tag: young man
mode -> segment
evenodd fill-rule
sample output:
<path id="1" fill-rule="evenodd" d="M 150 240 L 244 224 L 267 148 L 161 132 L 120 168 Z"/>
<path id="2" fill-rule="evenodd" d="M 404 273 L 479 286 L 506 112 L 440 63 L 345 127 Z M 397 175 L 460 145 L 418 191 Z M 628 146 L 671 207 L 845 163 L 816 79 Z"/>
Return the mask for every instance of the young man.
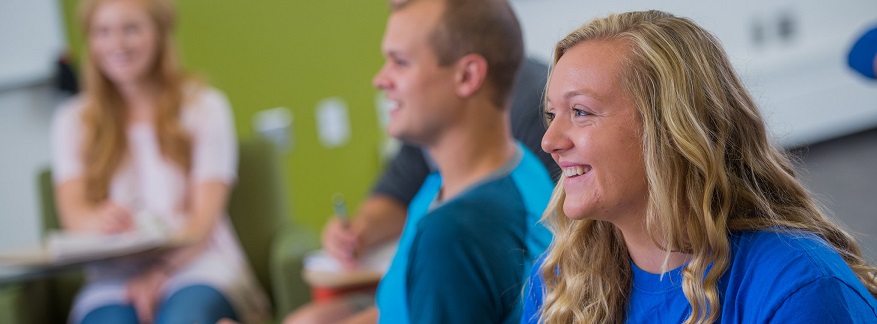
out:
<path id="1" fill-rule="evenodd" d="M 398 251 L 388 272 L 380 284 L 377 297 L 378 315 L 381 322 L 517 322 L 519 318 L 518 300 L 527 266 L 544 250 L 550 239 L 547 231 L 536 224 L 547 202 L 553 183 L 537 158 L 512 139 L 508 116 L 509 93 L 523 56 L 520 26 L 506 1 L 420 0 L 396 5 L 389 19 L 382 46 L 387 62 L 375 78 L 375 85 L 384 90 L 394 105 L 388 130 L 391 136 L 426 148 L 436 163 L 438 172 L 429 176 L 411 204 Z"/>
<path id="2" fill-rule="evenodd" d="M 509 121 L 510 92 L 523 57 L 523 50 L 520 27 L 509 5 L 501 0 L 416 0 L 394 5 L 381 47 L 387 61 L 373 81 L 394 104 L 388 131 L 391 136 L 427 149 L 439 171 L 429 175 L 409 206 L 398 250 L 390 269 L 379 285 L 376 310 L 373 306 L 356 315 L 355 322 L 421 323 L 519 322 L 519 301 L 523 283 L 534 260 L 548 245 L 551 235 L 537 223 L 548 201 L 554 183 L 537 157 L 512 139 Z M 367 222 L 355 220 L 350 229 L 362 233 L 399 233 L 399 219 L 374 217 Z M 323 246 L 329 250 L 344 250 L 354 245 L 349 236 L 338 240 L 331 223 L 323 234 L 335 238 Z M 332 308 L 330 321 L 339 320 L 365 304 L 357 302 Z"/>

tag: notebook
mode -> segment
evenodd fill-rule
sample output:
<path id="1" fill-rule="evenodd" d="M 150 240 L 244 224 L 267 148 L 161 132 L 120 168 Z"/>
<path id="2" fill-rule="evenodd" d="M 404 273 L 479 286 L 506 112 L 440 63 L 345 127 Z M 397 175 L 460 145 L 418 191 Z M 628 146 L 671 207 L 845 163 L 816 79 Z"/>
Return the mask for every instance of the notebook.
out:
<path id="1" fill-rule="evenodd" d="M 342 266 L 341 262 L 331 256 L 323 250 L 319 250 L 309 253 L 304 260 L 304 280 L 313 286 L 326 287 L 339 287 L 359 285 L 377 282 L 386 272 L 398 247 L 398 239 L 377 247 L 363 254 L 357 267 L 353 269 L 348 269 Z"/>
<path id="2" fill-rule="evenodd" d="M 170 245 L 171 237 L 169 229 L 156 217 L 147 217 L 143 214 L 135 216 L 136 222 L 135 229 L 128 232 L 114 234 L 82 233 L 62 231 L 57 230 L 50 232 L 40 246 L 3 251 L 0 251 L 0 264 L 15 266 L 58 266 L 81 262 L 93 261 L 129 255 Z"/>

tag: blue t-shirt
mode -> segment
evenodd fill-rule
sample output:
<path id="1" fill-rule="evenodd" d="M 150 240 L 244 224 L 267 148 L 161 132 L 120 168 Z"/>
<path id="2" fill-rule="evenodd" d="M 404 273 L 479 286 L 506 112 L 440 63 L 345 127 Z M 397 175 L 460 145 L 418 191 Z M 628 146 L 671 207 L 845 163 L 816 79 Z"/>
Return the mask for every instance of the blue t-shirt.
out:
<path id="1" fill-rule="evenodd" d="M 430 210 L 441 187 L 441 177 L 436 173 L 429 175 L 409 207 L 409 213 L 396 254 L 387 273 L 378 286 L 377 302 L 380 323 L 501 323 L 518 323 L 521 314 L 520 293 L 534 262 L 550 243 L 551 233 L 537 222 L 548 202 L 554 184 L 543 166 L 534 155 L 519 145 L 522 154 L 519 162 L 510 166 L 506 171 L 488 178 Z"/>
<path id="2" fill-rule="evenodd" d="M 823 240 L 812 234 L 794 234 L 782 232 L 755 231 L 734 234 L 730 237 L 731 257 L 729 267 L 718 283 L 718 290 L 722 306 L 719 321 L 727 323 L 877 323 L 877 302 L 855 275 L 843 259 Z M 662 275 L 649 273 L 638 268 L 631 262 L 633 270 L 633 286 L 627 308 L 627 322 L 634 323 L 652 322 L 681 323 L 690 315 L 691 308 L 682 291 L 682 266 Z M 522 323 L 538 323 L 539 309 L 542 303 L 543 283 L 538 272 L 534 270 L 527 288 Z M 541 259 L 533 269 L 538 269 L 541 264 Z"/>

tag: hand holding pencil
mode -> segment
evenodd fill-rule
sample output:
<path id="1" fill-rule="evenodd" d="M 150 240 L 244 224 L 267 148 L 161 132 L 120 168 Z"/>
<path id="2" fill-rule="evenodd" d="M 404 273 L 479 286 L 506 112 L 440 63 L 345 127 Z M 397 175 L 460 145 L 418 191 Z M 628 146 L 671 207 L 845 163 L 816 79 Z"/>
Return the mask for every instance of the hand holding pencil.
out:
<path id="1" fill-rule="evenodd" d="M 349 219 L 346 202 L 343 195 L 340 193 L 335 193 L 332 197 L 333 209 L 334 215 L 345 227 L 349 227 Z"/>
<path id="2" fill-rule="evenodd" d="M 361 248 L 361 240 L 360 235 L 351 229 L 347 208 L 343 195 L 337 193 L 332 196 L 332 200 L 334 216 L 328 222 L 324 228 L 322 239 L 323 248 L 332 256 L 341 262 L 346 268 L 354 268 L 357 264 L 358 253 Z"/>

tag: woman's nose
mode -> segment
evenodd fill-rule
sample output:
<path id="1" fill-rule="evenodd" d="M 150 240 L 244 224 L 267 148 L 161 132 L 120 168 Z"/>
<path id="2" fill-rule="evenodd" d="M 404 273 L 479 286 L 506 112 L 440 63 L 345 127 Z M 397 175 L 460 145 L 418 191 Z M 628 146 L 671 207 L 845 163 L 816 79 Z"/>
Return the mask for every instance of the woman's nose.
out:
<path id="1" fill-rule="evenodd" d="M 559 118 L 551 122 L 550 123 L 543 137 L 541 144 L 543 151 L 544 151 L 550 154 L 556 154 L 564 151 L 572 147 L 572 142 L 566 135 L 566 124 Z"/>

